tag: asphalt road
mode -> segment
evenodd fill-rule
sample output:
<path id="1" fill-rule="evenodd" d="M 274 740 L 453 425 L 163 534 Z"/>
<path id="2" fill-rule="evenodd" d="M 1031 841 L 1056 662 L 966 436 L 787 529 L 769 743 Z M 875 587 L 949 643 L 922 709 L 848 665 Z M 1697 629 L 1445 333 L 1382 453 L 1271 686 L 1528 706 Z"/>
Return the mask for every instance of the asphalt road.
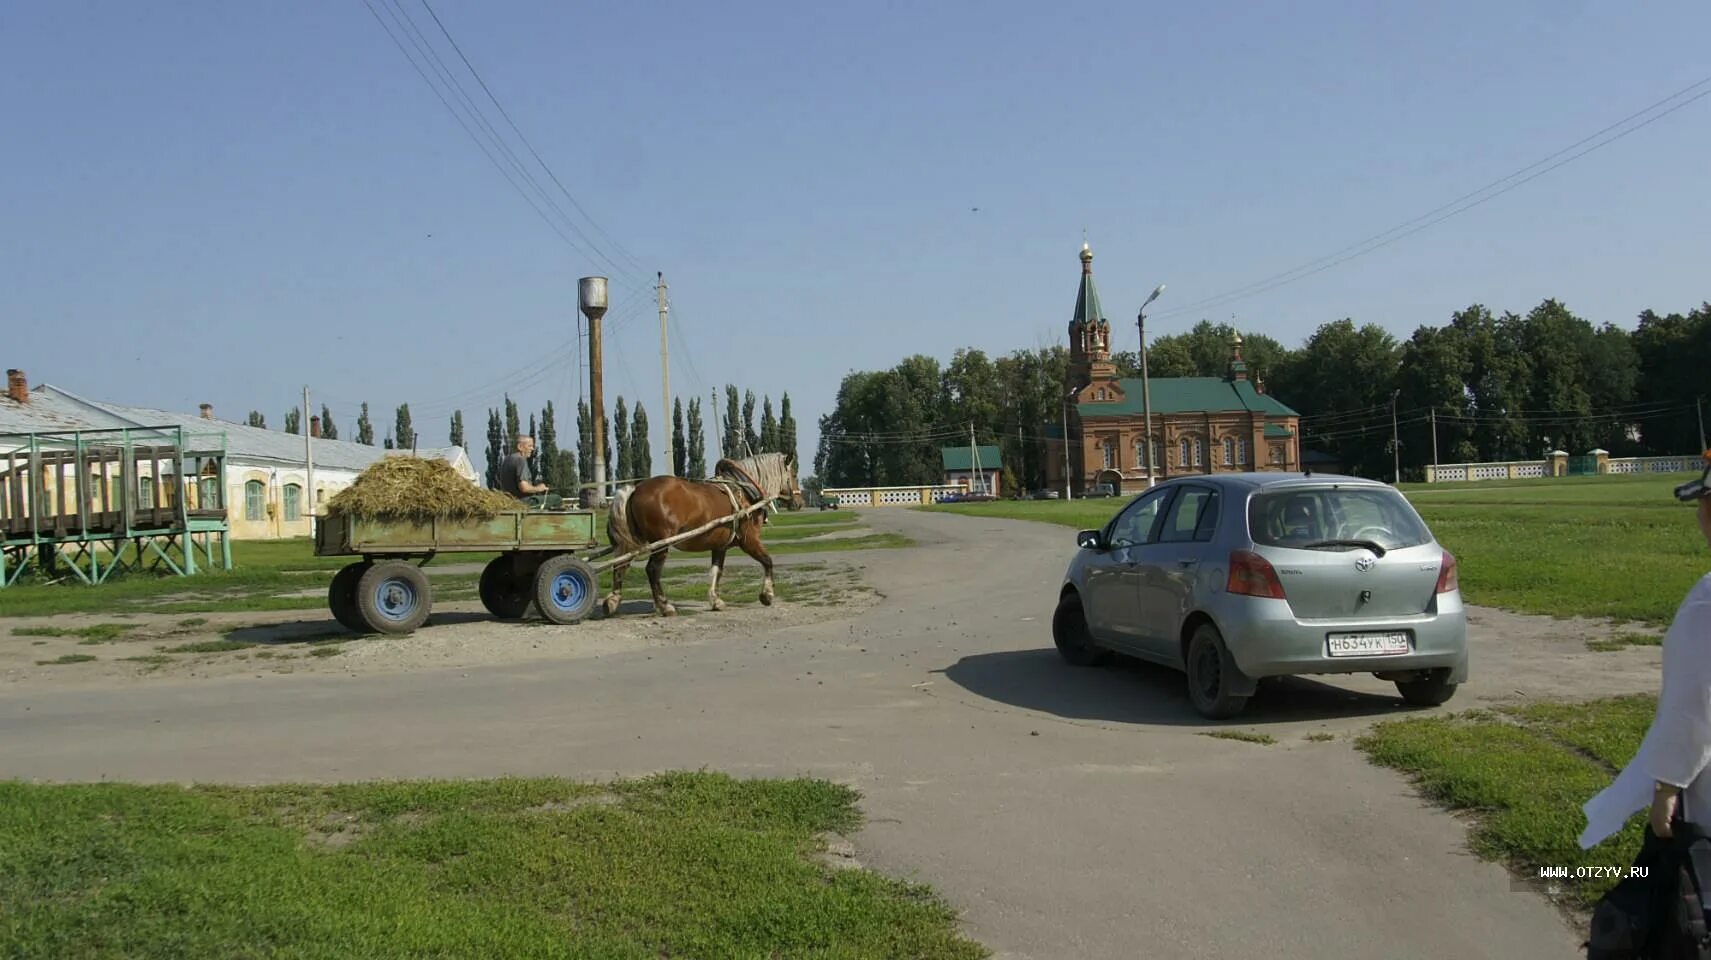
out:
<path id="1" fill-rule="evenodd" d="M 1549 904 L 1466 851 L 1464 824 L 1420 802 L 1401 778 L 1365 763 L 1348 739 L 1377 718 L 1405 714 L 1391 687 L 1368 678 L 1327 684 L 1297 679 L 1264 692 L 1233 726 L 1273 734 L 1275 746 L 1207 738 L 1174 673 L 1136 665 L 1084 671 L 1062 664 L 1050 647 L 1049 614 L 1074 531 L 1025 523 L 878 509 L 870 522 L 916 536 L 922 547 L 862 555 L 869 579 L 887 598 L 859 617 L 688 646 L 438 672 L 216 679 L 86 690 L 13 688 L 0 703 L 0 776 L 66 780 L 258 782 L 522 774 L 597 778 L 703 766 L 740 775 L 817 775 L 857 786 L 870 821 L 853 841 L 867 866 L 930 883 L 964 912 L 966 930 L 1004 958 L 1400 958 L 1576 956 L 1580 937 Z M 1472 681 L 1452 707 L 1507 693 L 1537 660 L 1481 636 Z M 1330 743 L 1304 739 L 1318 730 L 1342 735 Z"/>

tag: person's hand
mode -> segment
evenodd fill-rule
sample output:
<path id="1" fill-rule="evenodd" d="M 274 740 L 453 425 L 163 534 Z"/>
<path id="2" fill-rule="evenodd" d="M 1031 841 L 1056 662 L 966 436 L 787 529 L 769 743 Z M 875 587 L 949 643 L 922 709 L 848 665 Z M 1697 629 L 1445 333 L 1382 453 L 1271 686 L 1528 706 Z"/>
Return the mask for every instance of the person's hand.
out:
<path id="1" fill-rule="evenodd" d="M 1676 788 L 1660 786 L 1654 790 L 1649 820 L 1653 833 L 1660 838 L 1667 839 L 1672 836 L 1671 824 L 1679 803 L 1679 792 Z"/>

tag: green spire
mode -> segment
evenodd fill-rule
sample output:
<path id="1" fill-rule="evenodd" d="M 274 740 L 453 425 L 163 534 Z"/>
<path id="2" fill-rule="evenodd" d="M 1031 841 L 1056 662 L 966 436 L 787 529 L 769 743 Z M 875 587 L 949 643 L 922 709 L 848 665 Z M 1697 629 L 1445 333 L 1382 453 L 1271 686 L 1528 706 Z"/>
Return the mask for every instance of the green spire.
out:
<path id="1" fill-rule="evenodd" d="M 1072 324 L 1078 326 L 1082 325 L 1097 326 L 1103 318 L 1101 307 L 1091 271 L 1092 253 L 1089 245 L 1085 241 L 1080 256 L 1082 267 L 1082 274 Z"/>

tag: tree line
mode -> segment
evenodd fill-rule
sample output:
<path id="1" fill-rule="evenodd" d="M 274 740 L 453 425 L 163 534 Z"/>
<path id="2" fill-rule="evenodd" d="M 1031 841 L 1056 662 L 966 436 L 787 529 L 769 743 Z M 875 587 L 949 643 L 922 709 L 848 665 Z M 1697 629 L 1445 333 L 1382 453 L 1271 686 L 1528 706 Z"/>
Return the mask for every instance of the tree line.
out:
<path id="1" fill-rule="evenodd" d="M 574 446 L 561 444 L 554 405 L 549 401 L 538 417 L 530 412 L 525 432 L 518 406 L 506 395 L 502 408 L 489 409 L 486 450 L 486 483 L 496 488 L 499 465 L 521 436 L 533 436 L 537 442 L 530 462 L 531 472 L 541 482 L 567 496 L 582 484 L 593 482 L 595 454 L 593 417 L 587 401 L 577 401 Z M 608 420 L 601 452 L 607 467 L 607 480 L 633 481 L 664 473 L 690 479 L 709 476 L 706 430 L 700 398 L 673 400 L 670 462 L 656 472 L 649 417 L 642 401 L 631 405 L 620 395 Z M 728 407 L 715 456 L 739 458 L 762 452 L 781 452 L 796 456 L 796 424 L 787 392 L 782 396 L 778 416 L 774 415 L 771 396 L 764 397 L 760 426 L 754 426 L 755 394 L 747 390 L 740 399 L 736 386 L 726 385 Z M 464 447 L 462 412 L 457 410 L 451 418 L 451 444 Z"/>
<path id="2" fill-rule="evenodd" d="M 1685 313 L 1641 312 L 1632 331 L 1607 322 L 1597 326 L 1549 298 L 1523 315 L 1472 304 L 1439 326 L 1422 325 L 1403 342 L 1375 323 L 1342 319 L 1321 324 L 1300 347 L 1288 348 L 1265 334 L 1243 332 L 1242 352 L 1252 379 L 1302 415 L 1302 448 L 1331 454 L 1352 474 L 1388 478 L 1399 461 L 1404 479 L 1419 478 L 1427 464 L 1539 459 L 1557 448 L 1578 456 L 1599 447 L 1616 456 L 1679 455 L 1704 449 L 1700 404 L 1705 370 L 1711 368 L 1711 302 Z M 1008 488 L 1045 486 L 1046 444 L 1063 442 L 1044 428 L 1064 423 L 1068 352 L 1062 345 L 990 358 L 980 350 L 960 349 L 943 368 L 934 357 L 911 355 L 889 370 L 850 373 L 842 380 L 833 411 L 822 417 L 814 471 L 827 486 L 906 485 L 939 482 L 942 472 L 940 447 L 968 445 L 970 424 L 980 444 L 999 444 Z M 1203 320 L 1188 332 L 1158 338 L 1148 346 L 1150 377 L 1226 376 L 1235 329 Z M 1112 356 L 1121 377 L 1139 377 L 1138 354 L 1132 350 Z"/>

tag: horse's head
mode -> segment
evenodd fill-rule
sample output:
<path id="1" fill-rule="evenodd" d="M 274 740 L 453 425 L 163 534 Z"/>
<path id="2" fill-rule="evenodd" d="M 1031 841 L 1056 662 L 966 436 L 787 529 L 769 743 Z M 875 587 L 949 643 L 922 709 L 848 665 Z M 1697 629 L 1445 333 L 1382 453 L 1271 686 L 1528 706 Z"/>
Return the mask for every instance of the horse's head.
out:
<path id="1" fill-rule="evenodd" d="M 780 492 L 780 496 L 785 498 L 789 509 L 793 511 L 803 509 L 805 502 L 799 481 L 797 465 L 794 456 L 785 458 L 784 465 L 784 487 Z"/>

